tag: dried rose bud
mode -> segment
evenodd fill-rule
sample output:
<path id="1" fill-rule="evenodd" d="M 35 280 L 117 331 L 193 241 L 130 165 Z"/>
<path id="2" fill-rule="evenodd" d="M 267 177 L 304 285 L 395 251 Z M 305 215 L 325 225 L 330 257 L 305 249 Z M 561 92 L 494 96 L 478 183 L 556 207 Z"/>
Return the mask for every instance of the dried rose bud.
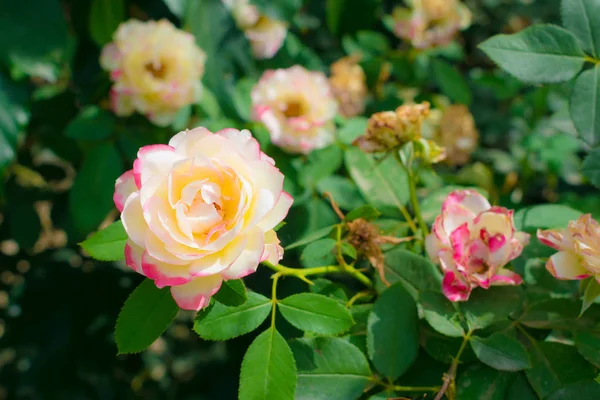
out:
<path id="1" fill-rule="evenodd" d="M 382 152 L 391 150 L 399 147 L 411 141 L 419 140 L 421 136 L 422 125 L 429 112 L 429 102 L 424 102 L 420 104 L 411 104 L 398 107 L 395 112 L 390 111 L 377 113 L 373 114 L 369 120 L 366 133 L 355 140 L 354 144 L 366 152 Z"/>
<path id="2" fill-rule="evenodd" d="M 468 163 L 474 150 L 476 149 L 479 139 L 479 134 L 475 125 L 474 119 L 468 108 L 463 105 L 452 105 L 444 110 L 442 118 L 440 122 L 438 138 L 437 142 L 447 150 L 447 155 L 446 162 L 451 165 L 463 165 Z"/>
<path id="3" fill-rule="evenodd" d="M 362 68 L 358 63 L 360 56 L 351 56 L 340 59 L 331 65 L 331 76 L 329 80 L 332 91 L 339 104 L 340 114 L 346 117 L 350 117 L 358 115 L 364 111 L 367 92 L 366 77 Z"/>

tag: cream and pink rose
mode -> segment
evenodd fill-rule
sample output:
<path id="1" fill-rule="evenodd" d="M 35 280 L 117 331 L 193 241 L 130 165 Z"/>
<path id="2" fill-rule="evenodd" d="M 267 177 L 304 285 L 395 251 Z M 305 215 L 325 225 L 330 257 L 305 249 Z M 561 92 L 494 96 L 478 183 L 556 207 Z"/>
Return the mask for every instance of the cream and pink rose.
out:
<path id="1" fill-rule="evenodd" d="M 338 109 L 337 102 L 333 95 L 326 77 L 323 73 L 309 71 L 300 66 L 294 66 L 290 68 L 266 71 L 252 91 L 252 96 L 253 111 L 255 119 L 264 123 L 270 133 L 272 143 L 292 153 L 308 153 L 313 150 L 325 147 L 334 142 L 335 126 L 333 119 Z"/>
<path id="2" fill-rule="evenodd" d="M 551 256 L 546 263 L 546 268 L 555 278 L 563 280 L 580 280 L 593 276 L 600 284 L 600 226 L 588 213 L 574 221 L 570 221 L 566 229 L 537 230 L 537 238 L 544 244 L 559 251 Z"/>
<path id="3" fill-rule="evenodd" d="M 249 0 L 223 0 L 223 2 L 230 10 L 237 25 L 244 33 L 250 44 L 254 57 L 258 59 L 268 59 L 273 57 L 279 50 L 282 46 L 288 33 L 287 24 L 283 22 L 269 17 L 260 13 L 257 8 L 249 3 Z"/>
<path id="4" fill-rule="evenodd" d="M 116 182 L 114 201 L 121 214 L 121 219 L 129 238 L 125 249 L 126 263 L 137 272 L 153 280 L 158 287 L 169 286 L 174 299 L 182 309 L 198 310 L 208 305 L 212 295 L 217 292 L 224 280 L 241 278 L 254 272 L 262 260 L 276 263 L 282 258 L 283 252 L 274 229 L 285 217 L 293 201 L 283 190 L 284 175 L 274 166 L 274 161 L 260 150 L 258 143 L 247 130 L 225 129 L 213 134 L 203 127 L 179 133 L 172 138 L 168 145 L 154 145 L 141 148 L 131 170 L 122 175 Z"/>
<path id="5" fill-rule="evenodd" d="M 459 31 L 465 29 L 470 26 L 472 18 L 471 11 L 459 0 L 409 0 L 410 9 L 404 8 L 396 8 L 393 13 L 394 24 L 394 30 L 397 36 L 410 41 L 415 48 L 426 48 L 445 45 L 451 42 Z"/>
<path id="6" fill-rule="evenodd" d="M 204 72 L 205 54 L 197 45 L 192 35 L 176 28 L 167 20 L 141 22 L 137 20 L 130 20 L 120 25 L 114 36 L 114 40 L 103 48 L 100 60 L 101 67 L 110 72 L 110 78 L 113 82 L 111 93 L 111 107 L 118 116 L 129 116 L 136 111 L 144 115 L 156 125 L 164 126 L 171 123 L 180 109 L 199 100 L 202 92 L 201 78 Z"/>
<path id="7" fill-rule="evenodd" d="M 426 246 L 429 257 L 442 268 L 444 275 L 442 286 L 443 293 L 450 301 L 466 301 L 474 287 L 481 287 L 486 289 L 494 285 L 518 285 L 523 281 L 519 275 L 505 268 L 506 264 L 520 255 L 524 247 L 529 241 L 529 234 L 516 231 L 513 220 L 513 211 L 502 207 L 491 206 L 485 197 L 473 190 L 458 190 L 449 194 L 442 206 L 442 212 L 435 220 L 432 233 L 426 237 Z"/>

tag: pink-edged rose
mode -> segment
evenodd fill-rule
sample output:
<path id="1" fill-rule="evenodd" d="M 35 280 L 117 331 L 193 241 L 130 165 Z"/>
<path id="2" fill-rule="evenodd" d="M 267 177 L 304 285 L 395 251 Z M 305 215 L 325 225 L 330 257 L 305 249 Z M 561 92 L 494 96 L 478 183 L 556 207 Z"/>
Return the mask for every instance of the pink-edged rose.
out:
<path id="1" fill-rule="evenodd" d="M 473 190 L 458 190 L 450 193 L 442 205 L 442 212 L 435 220 L 432 233 L 426 237 L 426 246 L 429 257 L 441 267 L 444 274 L 442 289 L 446 297 L 452 301 L 468 301 L 471 290 L 476 287 L 488 288 L 494 285 L 518 285 L 523 281 L 519 275 L 503 267 L 510 261 L 518 257 L 529 240 L 530 235 L 523 232 L 516 232 L 513 220 L 513 211 L 502 207 L 492 207 L 485 197 Z"/>
<path id="2" fill-rule="evenodd" d="M 537 230 L 537 238 L 544 244 L 559 251 L 547 260 L 546 268 L 555 278 L 563 280 L 580 280 L 593 276 L 600 284 L 600 226 L 589 214 L 585 214 L 574 221 L 570 221 L 566 229 Z"/>
<path id="3" fill-rule="evenodd" d="M 309 71 L 299 65 L 287 69 L 267 70 L 252 91 L 252 99 L 253 111 L 255 119 L 262 122 L 270 132 L 271 140 L 274 144 L 290 152 L 297 153 L 308 153 L 315 149 L 326 147 L 334 141 L 335 125 L 333 120 L 338 108 L 336 99 L 333 95 L 326 76 L 320 72 Z"/>
<path id="4" fill-rule="evenodd" d="M 208 305 L 211 296 L 218 291 L 223 280 L 242 278 L 256 270 L 260 262 L 267 260 L 276 264 L 282 257 L 283 252 L 274 229 L 285 217 L 293 201 L 290 195 L 283 191 L 284 175 L 274 166 L 274 161 L 260 150 L 258 143 L 247 130 L 225 129 L 213 134 L 205 128 L 201 127 L 177 133 L 166 145 L 142 146 L 132 168 L 116 180 L 114 200 L 129 238 L 125 249 L 126 263 L 137 272 L 153 280 L 158 287 L 170 286 L 173 297 L 181 309 L 198 310 Z"/>

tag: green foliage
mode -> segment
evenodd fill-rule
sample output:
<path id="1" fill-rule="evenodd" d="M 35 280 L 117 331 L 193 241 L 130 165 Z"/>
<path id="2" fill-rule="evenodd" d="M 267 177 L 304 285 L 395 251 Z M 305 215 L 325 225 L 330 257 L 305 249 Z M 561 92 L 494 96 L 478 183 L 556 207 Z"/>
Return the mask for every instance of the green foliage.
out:
<path id="1" fill-rule="evenodd" d="M 79 245 L 92 257 L 98 260 L 107 261 L 116 261 L 124 259 L 125 255 L 124 254 L 125 247 L 128 237 L 124 229 L 122 222 L 120 220 L 113 223 L 107 227 L 95 233 Z"/>
<path id="2" fill-rule="evenodd" d="M 111 113 L 94 106 L 91 106 L 81 111 L 77 116 L 67 127 L 64 135 L 72 139 L 85 140 L 105 140 L 115 133 L 115 119 Z"/>
<path id="3" fill-rule="evenodd" d="M 563 25 L 578 38 L 582 45 L 584 50 L 591 53 L 591 55 L 597 58 L 600 54 L 600 20 L 598 17 L 600 14 L 600 2 L 596 0 L 561 0 L 561 12 Z"/>
<path id="4" fill-rule="evenodd" d="M 462 337 L 465 333 L 461 323 L 461 318 L 457 309 L 447 298 L 437 291 L 427 290 L 419 293 L 419 302 L 423 308 L 423 313 L 424 317 L 433 329 L 447 336 L 454 337 Z"/>
<path id="5" fill-rule="evenodd" d="M 454 101 L 461 104 L 470 105 L 472 101 L 472 95 L 468 84 L 458 70 L 447 62 L 437 59 L 432 60 L 433 75 L 439 86 L 443 94 L 444 94 Z"/>
<path id="6" fill-rule="evenodd" d="M 376 301 L 368 320 L 367 340 L 368 354 L 376 369 L 385 376 L 393 380 L 405 373 L 418 356 L 418 316 L 415 302 L 401 284 L 395 284 L 383 292 Z"/>
<path id="7" fill-rule="evenodd" d="M 456 393 L 457 399 L 475 399 L 498 400 L 505 399 L 505 394 L 509 386 L 511 378 L 509 373 L 492 369 L 488 367 L 477 364 L 468 368 L 459 378 L 457 384 Z"/>
<path id="8" fill-rule="evenodd" d="M 273 326 L 259 335 L 249 347 L 244 357 L 241 368 L 239 396 L 239 400 L 293 400 L 297 384 L 296 367 L 291 349 L 279 332 Z"/>
<path id="9" fill-rule="evenodd" d="M 124 20 L 125 14 L 125 5 L 124 0 L 93 0 L 92 3 L 90 13 L 90 35 L 95 40 L 98 45 L 102 46 L 112 41 L 112 37 L 119 25 Z"/>
<path id="10" fill-rule="evenodd" d="M 220 303 L 226 306 L 234 307 L 242 305 L 248 300 L 248 295 L 246 291 L 246 287 L 241 279 L 236 279 L 223 282 L 221 287 L 218 292 L 214 295 L 214 299 Z"/>
<path id="11" fill-rule="evenodd" d="M 600 106 L 600 67 L 596 66 L 581 73 L 578 77 L 573 88 L 570 104 L 570 109 L 573 122 L 577 129 L 581 138 L 588 143 L 593 146 L 600 144 L 600 115 L 596 112 Z"/>
<path id="12" fill-rule="evenodd" d="M 240 305 L 231 307 L 220 303 L 216 303 L 208 311 L 199 314 L 194 323 L 194 331 L 201 337 L 208 340 L 227 340 L 250 332 L 256 329 L 267 317 L 271 309 L 271 301 L 260 294 L 250 292 L 246 301 Z"/>
<path id="13" fill-rule="evenodd" d="M 347 309 L 334 300 L 321 295 L 309 293 L 301 293 L 286 298 L 282 300 L 278 301 L 278 308 L 287 321 L 297 328 L 305 331 L 323 335 L 337 335 L 346 331 L 352 326 L 353 322 L 352 316 Z"/>
<path id="14" fill-rule="evenodd" d="M 475 336 L 470 339 L 471 346 L 478 359 L 487 365 L 495 369 L 503 371 L 519 371 L 530 367 L 529 356 L 524 346 L 517 340 L 506 334 L 500 333 L 495 333 L 487 338 L 483 338 Z"/>
<path id="15" fill-rule="evenodd" d="M 367 359 L 357 347 L 339 338 L 317 337 L 299 339 L 291 341 L 290 345 L 296 362 L 298 378 L 296 399 L 315 400 L 342 400 L 359 398 L 369 383 L 371 373 Z"/>
<path id="16" fill-rule="evenodd" d="M 397 248 L 385 253 L 384 275 L 387 281 L 391 284 L 400 282 L 412 297 L 417 300 L 418 296 L 421 291 L 429 290 L 440 291 L 441 281 L 440 273 L 433 263 L 428 259 L 410 252 L 401 248 Z M 383 288 L 386 286 L 380 283 L 379 288 Z"/>
<path id="17" fill-rule="evenodd" d="M 119 354 L 128 354 L 141 352 L 153 343 L 167 328 L 177 313 L 179 309 L 172 298 L 169 288 L 158 289 L 150 279 L 145 279 L 131 294 L 125 303 L 117 321 L 115 332 L 115 337 Z"/>
<path id="18" fill-rule="evenodd" d="M 578 39 L 568 31 L 559 27 L 550 25 L 535 25 L 513 35 L 498 35 L 482 43 L 480 47 L 493 61 L 497 63 L 505 70 L 521 80 L 531 83 L 550 83 L 566 81 L 573 78 L 582 69 L 585 55 L 579 44 Z"/>
<path id="19" fill-rule="evenodd" d="M 582 213 L 567 206 L 552 204 L 545 204 L 521 209 L 515 213 L 514 218 L 515 227 L 520 230 L 528 230 L 540 228 L 563 228 L 567 226 L 569 221 L 577 219 Z"/>
<path id="20" fill-rule="evenodd" d="M 581 167 L 582 174 L 594 185 L 600 189 L 600 149 L 594 149 L 588 154 L 583 163 Z"/>

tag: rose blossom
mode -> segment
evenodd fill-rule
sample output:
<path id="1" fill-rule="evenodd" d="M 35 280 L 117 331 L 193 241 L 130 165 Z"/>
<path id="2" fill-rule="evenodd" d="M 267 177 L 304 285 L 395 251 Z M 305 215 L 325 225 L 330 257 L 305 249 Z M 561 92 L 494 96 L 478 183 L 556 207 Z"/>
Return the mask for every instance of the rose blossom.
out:
<path id="1" fill-rule="evenodd" d="M 513 211 L 502 207 L 493 206 L 480 194 L 472 190 L 458 190 L 450 193 L 442 205 L 442 212 L 435 220 L 432 233 L 426 237 L 427 253 L 432 260 L 440 265 L 444 274 L 442 289 L 446 297 L 452 301 L 467 301 L 472 289 L 479 286 L 486 289 L 493 285 L 518 285 L 523 281 L 518 274 L 503 268 L 508 262 L 518 257 L 529 240 L 529 234 L 515 231 L 513 219 Z"/>
<path id="2" fill-rule="evenodd" d="M 546 263 L 546 268 L 555 278 L 565 280 L 580 280 L 592 276 L 600 283 L 600 226 L 588 213 L 574 221 L 570 221 L 566 229 L 537 230 L 537 238 L 544 244 L 558 250 Z"/>
<path id="3" fill-rule="evenodd" d="M 333 93 L 338 102 L 341 115 L 348 118 L 362 114 L 365 108 L 365 103 L 368 92 L 366 81 L 366 76 L 363 69 L 359 64 L 360 56 L 347 56 L 336 61 L 330 66 L 331 74 L 329 80 Z"/>
<path id="4" fill-rule="evenodd" d="M 120 25 L 114 36 L 114 40 L 103 48 L 100 60 L 101 67 L 110 72 L 110 79 L 114 82 L 111 92 L 111 103 L 113 111 L 120 116 L 129 116 L 135 111 L 143 114 L 156 125 L 164 126 L 171 123 L 180 108 L 198 101 L 202 93 L 201 78 L 204 72 L 205 54 L 196 44 L 193 36 L 176 28 L 168 20 L 142 22 L 137 20 L 130 20 Z"/>
<path id="5" fill-rule="evenodd" d="M 317 72 L 311 72 L 300 66 L 294 66 L 290 68 L 266 71 L 252 91 L 252 100 L 254 117 L 265 124 L 271 135 L 271 141 L 276 145 L 290 152 L 299 153 L 308 153 L 314 149 L 326 147 L 334 141 L 334 133 L 335 127 L 333 119 L 337 111 L 337 103 L 331 92 L 327 79 L 324 74 Z"/>
<path id="6" fill-rule="evenodd" d="M 412 0 L 408 3 L 412 6 L 410 9 L 402 8 L 396 8 L 393 12 L 393 18 L 395 22 L 394 30 L 397 36 L 404 39 L 410 40 L 413 46 L 420 49 L 445 45 L 451 42 L 459 31 L 467 28 L 471 23 L 472 15 L 469 9 L 458 0 Z"/>
<path id="7" fill-rule="evenodd" d="M 173 297 L 181 309 L 198 310 L 209 304 L 210 297 L 218 291 L 223 280 L 241 278 L 255 271 L 259 263 L 266 260 L 276 264 L 282 257 L 283 252 L 273 228 L 283 220 L 293 200 L 283 189 L 284 176 L 274 165 L 274 161 L 260 150 L 258 143 L 247 130 L 224 129 L 214 134 L 203 127 L 176 134 L 167 145 L 152 145 L 141 148 L 131 170 L 122 175 L 116 182 L 114 201 L 121 214 L 121 219 L 129 238 L 125 249 L 126 263 L 137 272 L 153 280 L 158 287 L 170 286 Z"/>
<path id="8" fill-rule="evenodd" d="M 259 13 L 258 9 L 253 5 L 249 4 L 249 0 L 223 0 L 223 3 L 230 9 L 238 27 L 243 30 L 246 37 L 249 40 L 254 57 L 258 59 L 270 59 L 280 50 L 287 35 L 287 25 L 283 22 Z"/>

